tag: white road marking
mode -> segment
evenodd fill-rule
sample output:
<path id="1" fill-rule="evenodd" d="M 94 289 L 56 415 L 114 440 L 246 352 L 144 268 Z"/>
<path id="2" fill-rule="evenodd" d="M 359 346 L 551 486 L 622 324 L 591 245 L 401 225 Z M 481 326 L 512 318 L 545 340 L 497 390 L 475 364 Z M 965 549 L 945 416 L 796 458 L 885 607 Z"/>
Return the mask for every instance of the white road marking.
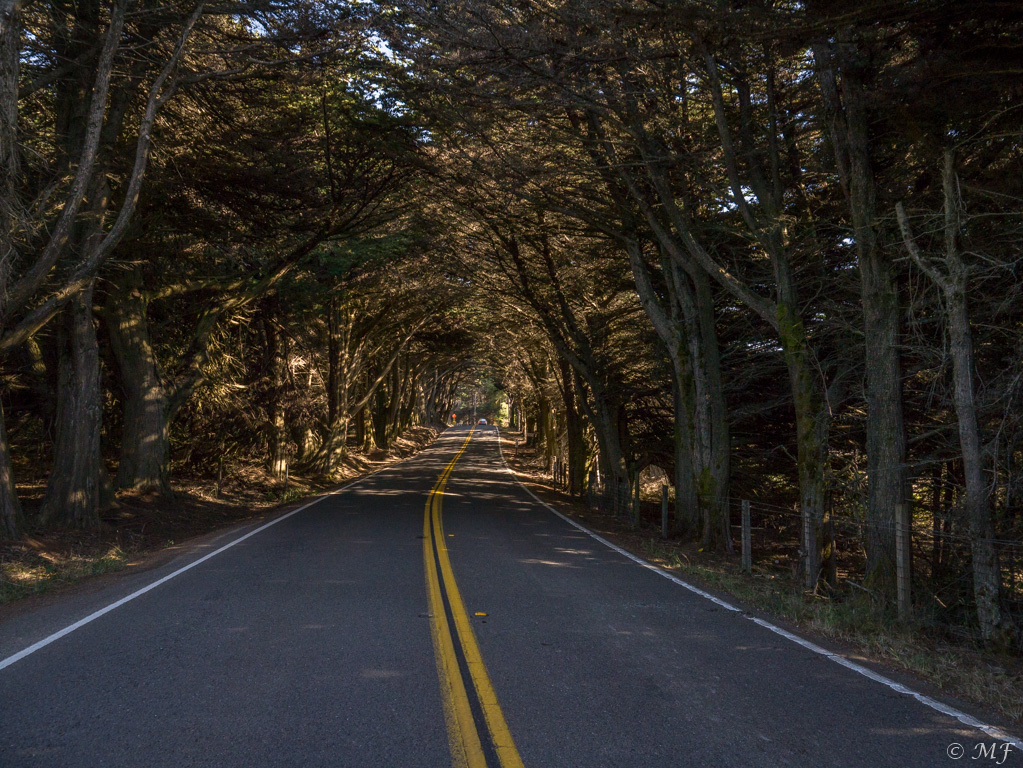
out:
<path id="1" fill-rule="evenodd" d="M 748 614 L 744 610 L 718 598 L 610 542 L 576 521 L 569 518 L 542 500 L 518 478 L 505 459 L 498 429 L 497 440 L 500 454 L 506 470 L 536 502 L 563 520 L 594 539 L 647 569 L 728 610 L 742 615 L 756 624 L 840 665 L 860 674 L 901 694 L 911 696 L 923 705 L 981 731 L 992 738 L 1008 743 L 1017 749 L 1023 750 L 1023 740 L 999 728 L 985 723 L 968 714 L 911 689 L 889 678 L 833 652 L 765 620 Z"/>
<path id="2" fill-rule="evenodd" d="M 400 465 L 403 461 L 383 467 L 339 488 L 329 492 L 249 532 L 196 560 L 104 607 L 0 661 L 0 671 L 9 666 L 62 638 L 121 606 L 145 594 L 168 581 L 233 547 L 251 537 L 326 499 L 344 492 L 375 475 Z"/>

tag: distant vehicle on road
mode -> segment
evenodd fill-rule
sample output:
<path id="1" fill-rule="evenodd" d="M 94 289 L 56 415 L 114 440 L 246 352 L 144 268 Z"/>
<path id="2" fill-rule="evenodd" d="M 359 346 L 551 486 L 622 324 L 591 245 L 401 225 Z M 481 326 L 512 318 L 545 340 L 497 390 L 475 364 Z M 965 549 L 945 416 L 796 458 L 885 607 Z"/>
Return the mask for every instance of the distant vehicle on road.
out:
<path id="1" fill-rule="evenodd" d="M 483 425 L 487 425 L 488 423 L 486 419 L 485 418 L 481 418 L 480 420 L 479 418 L 478 424 Z"/>

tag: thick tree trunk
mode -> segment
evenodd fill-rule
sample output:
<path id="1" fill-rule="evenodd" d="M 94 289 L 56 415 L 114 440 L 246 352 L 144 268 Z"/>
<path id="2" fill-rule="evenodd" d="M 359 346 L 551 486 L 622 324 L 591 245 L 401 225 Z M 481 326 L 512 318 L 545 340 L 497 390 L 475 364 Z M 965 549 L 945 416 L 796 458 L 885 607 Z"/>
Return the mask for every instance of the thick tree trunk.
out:
<path id="1" fill-rule="evenodd" d="M 343 380 L 342 358 L 341 321 L 338 305 L 332 298 L 327 307 L 327 360 L 328 375 L 326 385 L 327 416 L 321 428 L 319 449 L 312 461 L 317 471 L 326 474 L 333 472 L 344 449 L 344 440 L 346 436 L 341 433 L 343 411 L 347 410 L 347 400 L 342 391 L 346 384 Z M 347 421 L 343 427 L 347 430 Z"/>
<path id="2" fill-rule="evenodd" d="M 970 526 L 974 592 L 981 634 L 984 640 L 1007 644 L 1012 634 L 1011 622 L 1003 613 L 1001 603 L 1001 575 L 994 543 L 995 533 L 991 505 L 990 486 L 984 476 L 984 460 L 975 394 L 974 354 L 966 295 L 968 272 L 958 246 L 959 230 L 957 190 L 953 152 L 947 151 L 944 158 L 943 177 L 945 219 L 945 253 L 948 275 L 944 283 L 951 356 L 953 363 L 954 398 L 966 485 L 966 511 Z"/>
<path id="3" fill-rule="evenodd" d="M 568 456 L 568 490 L 571 495 L 580 496 L 584 494 L 585 488 L 587 456 L 584 420 L 579 410 L 576 398 L 579 387 L 574 383 L 566 384 L 566 421 Z M 563 375 L 577 378 L 578 374 L 565 364 Z"/>
<path id="4" fill-rule="evenodd" d="M 582 495 L 584 486 L 586 458 L 583 425 L 577 404 L 576 393 L 578 388 L 573 377 L 577 375 L 566 361 L 558 358 L 558 382 L 564 408 L 564 421 L 567 451 L 567 489 L 570 495 Z"/>
<path id="5" fill-rule="evenodd" d="M 390 446 L 396 438 L 400 431 L 398 423 L 403 400 L 405 396 L 405 378 L 402 374 L 400 357 L 392 367 L 390 375 L 390 386 L 388 390 L 389 398 L 386 415 L 386 425 L 385 430 L 387 445 Z"/>
<path id="6" fill-rule="evenodd" d="M 1004 643 L 1011 638 L 1013 631 L 1010 621 L 1003 614 L 1001 602 L 1001 576 L 994 541 L 995 533 L 990 488 L 984 477 L 984 461 L 975 389 L 974 354 L 967 300 L 968 270 L 959 248 L 958 184 L 954 168 L 954 154 L 946 149 L 942 171 L 944 199 L 945 273 L 928 263 L 920 253 L 901 203 L 895 206 L 905 245 L 913 259 L 944 292 L 950 354 L 953 364 L 953 396 L 957 418 L 966 493 L 966 514 L 970 528 L 974 593 L 979 624 L 984 640 Z"/>
<path id="7" fill-rule="evenodd" d="M 702 526 L 700 501 L 698 491 L 697 447 L 699 440 L 696 435 L 697 407 L 693 366 L 693 350 L 701 346 L 701 338 L 691 341 L 692 322 L 684 323 L 684 306 L 695 307 L 686 276 L 662 258 L 662 270 L 668 289 L 669 297 L 665 308 L 654 287 L 651 273 L 638 243 L 632 242 L 627 245 L 633 276 L 641 303 L 668 355 L 672 370 L 674 452 L 675 518 L 675 531 L 688 538 L 695 538 L 700 535 Z"/>
<path id="8" fill-rule="evenodd" d="M 696 401 L 694 409 L 698 460 L 697 491 L 703 516 L 702 544 L 704 548 L 732 551 L 729 508 L 730 458 L 730 438 L 720 361 L 719 345 L 716 333 L 713 297 L 708 276 L 701 272 L 695 272 L 694 276 L 696 305 L 687 315 L 689 349 Z"/>
<path id="9" fill-rule="evenodd" d="M 102 490 L 100 442 L 101 416 L 99 352 L 92 308 L 93 288 L 92 284 L 72 301 L 65 312 L 65 328 L 60 350 L 58 400 L 54 461 L 40 513 L 42 522 L 80 528 L 98 527 Z"/>
<path id="10" fill-rule="evenodd" d="M 0 4 L 0 317 L 5 317 L 7 308 L 5 304 L 11 272 L 14 265 L 16 249 L 12 236 L 21 215 L 18 191 L 20 171 L 20 153 L 18 137 L 18 97 L 21 42 L 21 16 L 22 0 L 3 0 Z"/>
<path id="11" fill-rule="evenodd" d="M 687 359 L 677 354 L 671 355 L 673 374 L 672 384 L 674 427 L 675 531 L 684 537 L 694 539 L 701 534 L 701 513 L 694 468 L 694 428 L 691 417 L 694 410 L 691 377 L 688 366 L 679 362 Z"/>
<path id="12" fill-rule="evenodd" d="M 875 262 L 864 265 L 871 276 L 864 280 L 863 302 L 867 343 L 866 356 L 867 400 L 868 505 L 867 584 L 876 590 L 889 592 L 893 589 L 895 560 L 894 512 L 897 505 L 907 503 L 907 481 L 905 465 L 906 441 L 903 423 L 901 381 L 901 367 L 898 349 L 898 308 L 889 268 Z"/>
<path id="13" fill-rule="evenodd" d="M 958 280 L 954 282 L 947 294 L 950 351 L 953 362 L 954 397 L 966 487 L 966 513 L 970 528 L 974 593 L 980 630 L 983 638 L 989 641 L 1002 631 L 1005 620 L 1001 608 L 1001 580 L 996 549 L 993 541 L 995 535 L 988 484 L 985 480 L 979 427 L 973 385 L 973 350 L 964 287 Z"/>
<path id="14" fill-rule="evenodd" d="M 118 364 L 124 397 L 120 460 L 115 485 L 119 488 L 134 488 L 169 493 L 169 403 L 168 396 L 151 343 L 147 318 L 147 299 L 134 283 L 120 289 L 113 285 L 104 315 L 113 351 Z"/>
<path id="15" fill-rule="evenodd" d="M 372 399 L 373 406 L 370 412 L 373 438 L 377 447 L 386 451 L 389 445 L 388 427 L 388 414 L 389 410 L 388 391 L 384 386 L 380 386 L 377 390 Z"/>
<path id="16" fill-rule="evenodd" d="M 685 536 L 701 538 L 703 546 L 718 549 L 730 546 L 728 490 L 730 468 L 730 448 L 714 314 L 713 297 L 707 275 L 696 269 L 691 276 L 668 257 L 662 258 L 662 271 L 668 290 L 668 307 L 662 306 L 639 248 L 635 243 L 629 245 L 631 266 L 642 305 L 668 352 L 673 374 L 676 510 L 676 529 Z"/>
<path id="17" fill-rule="evenodd" d="M 13 540 L 20 538 L 23 523 L 22 512 L 15 486 L 9 445 L 6 430 L 4 413 L 0 401 L 0 537 Z"/>
<path id="18" fill-rule="evenodd" d="M 620 422 L 621 411 L 608 402 L 601 386 L 594 387 L 594 382 L 589 382 L 593 403 L 587 415 L 594 428 L 599 448 L 601 470 L 604 478 L 605 496 L 610 502 L 612 513 L 616 515 L 627 515 L 631 509 L 631 491 L 630 474 L 622 439 L 623 426 Z"/>
<path id="19" fill-rule="evenodd" d="M 898 297 L 891 260 L 879 243 L 876 230 L 876 191 L 870 155 L 869 122 L 864 67 L 867 54 L 857 42 L 846 42 L 840 64 L 842 104 L 839 104 L 831 47 L 827 43 L 815 46 L 820 84 L 840 174 L 847 191 L 860 273 L 864 324 L 867 413 L 868 498 L 867 519 L 867 586 L 888 596 L 895 592 L 895 507 L 909 502 L 905 460 L 907 447 L 902 408 L 899 312 Z"/>
<path id="20" fill-rule="evenodd" d="M 816 586 L 821 575 L 822 551 L 825 547 L 823 530 L 827 461 L 827 440 L 829 419 L 807 356 L 805 334 L 801 321 L 791 315 L 786 305 L 782 304 L 778 308 L 783 351 L 788 369 L 795 410 L 797 439 L 797 458 L 803 523 L 801 540 L 802 568 L 805 586 L 810 590 Z"/>
<path id="21" fill-rule="evenodd" d="M 296 463 L 300 463 L 304 462 L 311 457 L 314 453 L 318 444 L 316 434 L 307 423 L 301 422 L 295 422 L 288 426 L 291 438 L 296 447 L 295 459 Z"/>
<path id="22" fill-rule="evenodd" d="M 369 424 L 369 407 L 368 404 L 355 413 L 355 440 L 359 450 L 367 453 L 373 450 L 375 447 L 373 440 L 372 430 Z"/>
<path id="23" fill-rule="evenodd" d="M 430 383 L 426 388 L 424 402 L 423 421 L 427 424 L 442 424 L 447 423 L 445 419 L 441 418 L 439 399 L 443 385 L 440 379 L 438 372 L 434 371 Z"/>
<path id="24" fill-rule="evenodd" d="M 393 433 L 396 439 L 411 426 L 420 397 L 420 389 L 417 383 L 416 371 L 410 363 L 406 360 L 405 373 L 403 378 L 402 395 L 392 428 Z"/>
<path id="25" fill-rule="evenodd" d="M 990 641 L 1009 627 L 1001 609 L 1001 579 L 997 553 L 994 543 L 995 533 L 991 509 L 989 486 L 984 477 L 984 467 L 976 405 L 974 397 L 973 352 L 964 285 L 957 281 L 947 293 L 950 351 L 953 362 L 954 396 L 964 468 L 966 492 L 966 514 L 970 527 L 974 592 L 979 624 L 983 638 Z"/>
<path id="26" fill-rule="evenodd" d="M 268 380 L 266 390 L 265 412 L 266 422 L 264 427 L 267 440 L 267 463 L 271 476 L 279 479 L 285 477 L 287 470 L 287 435 L 284 404 L 283 400 L 286 375 L 287 361 L 286 340 L 281 336 L 275 320 L 276 308 L 276 301 L 272 298 L 264 302 L 263 321 L 265 349 L 265 369 Z"/>

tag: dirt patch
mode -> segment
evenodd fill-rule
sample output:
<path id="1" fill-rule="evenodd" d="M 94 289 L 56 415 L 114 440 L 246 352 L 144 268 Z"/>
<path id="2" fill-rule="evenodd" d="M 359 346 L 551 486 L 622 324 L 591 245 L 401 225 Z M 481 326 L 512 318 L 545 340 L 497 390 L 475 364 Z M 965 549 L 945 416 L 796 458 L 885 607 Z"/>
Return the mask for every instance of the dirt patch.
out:
<path id="1" fill-rule="evenodd" d="M 290 476 L 286 482 L 272 477 L 260 463 L 234 465 L 220 478 L 179 477 L 172 483 L 173 495 L 168 497 L 151 493 L 119 492 L 114 504 L 103 513 L 100 529 L 93 531 L 29 528 L 23 541 L 0 541 L 0 618 L 15 609 L 11 603 L 59 591 L 98 575 L 153 567 L 175 553 L 184 542 L 249 520 L 275 513 L 280 508 L 325 492 L 412 455 L 431 444 L 438 434 L 434 429 L 416 426 L 397 439 L 388 451 L 374 451 L 370 456 L 349 452 L 333 478 Z M 21 487 L 29 513 L 42 494 L 42 486 Z"/>

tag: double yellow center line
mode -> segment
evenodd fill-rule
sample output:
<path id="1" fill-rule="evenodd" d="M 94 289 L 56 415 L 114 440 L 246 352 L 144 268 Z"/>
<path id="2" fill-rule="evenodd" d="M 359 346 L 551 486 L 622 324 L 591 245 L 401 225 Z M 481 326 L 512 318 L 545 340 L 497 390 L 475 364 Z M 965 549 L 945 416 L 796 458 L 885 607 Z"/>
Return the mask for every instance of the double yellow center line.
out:
<path id="1" fill-rule="evenodd" d="M 469 695 L 459 665 L 455 642 L 445 605 L 445 598 L 457 635 L 457 639 L 495 752 L 502 768 L 524 768 L 509 730 L 481 654 L 473 628 L 456 583 L 448 553 L 441 519 L 443 494 L 448 480 L 456 464 L 467 448 L 474 432 L 474 426 L 459 450 L 440 475 L 427 500 L 424 523 L 424 557 L 433 641 L 453 765 L 457 768 L 488 768 L 479 733 L 470 705 Z"/>

